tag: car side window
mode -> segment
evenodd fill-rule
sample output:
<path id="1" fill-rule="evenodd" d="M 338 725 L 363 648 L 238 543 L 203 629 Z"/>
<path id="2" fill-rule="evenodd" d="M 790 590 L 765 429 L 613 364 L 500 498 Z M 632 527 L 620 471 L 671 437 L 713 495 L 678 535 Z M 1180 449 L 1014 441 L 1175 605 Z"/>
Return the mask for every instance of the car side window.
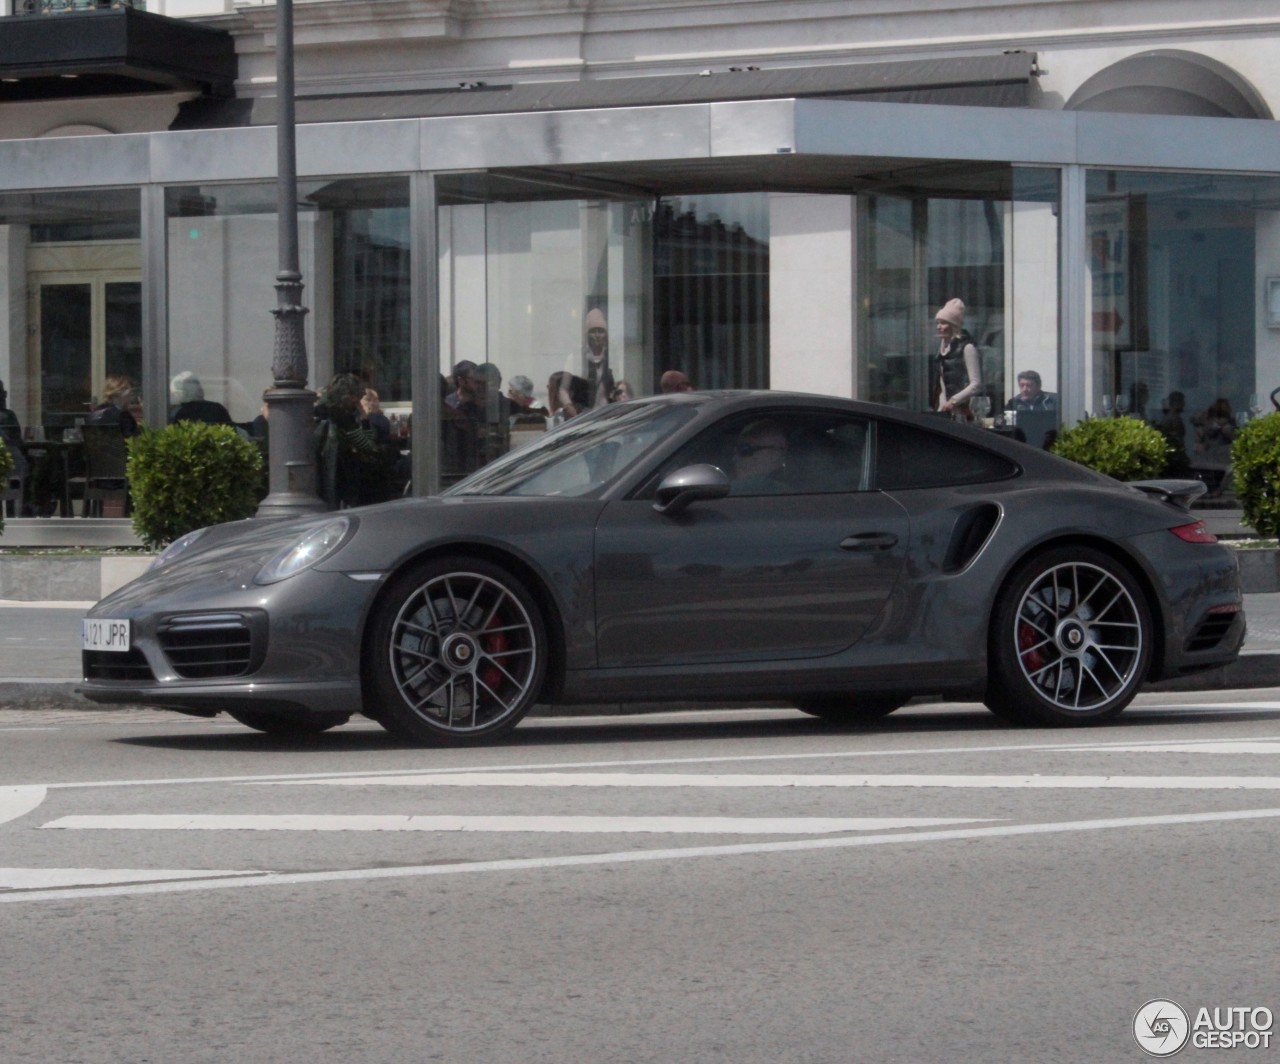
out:
<path id="1" fill-rule="evenodd" d="M 898 490 L 983 483 L 1007 479 L 1017 474 L 1018 466 L 1003 457 L 943 435 L 888 421 L 877 423 L 875 438 L 874 485 L 878 490 Z"/>
<path id="2" fill-rule="evenodd" d="M 725 419 L 689 443 L 663 465 L 658 478 L 685 466 L 704 463 L 719 466 L 730 480 L 732 497 L 853 492 L 869 490 L 870 474 L 869 422 L 864 418 L 815 410 L 784 409 L 762 411 Z"/>

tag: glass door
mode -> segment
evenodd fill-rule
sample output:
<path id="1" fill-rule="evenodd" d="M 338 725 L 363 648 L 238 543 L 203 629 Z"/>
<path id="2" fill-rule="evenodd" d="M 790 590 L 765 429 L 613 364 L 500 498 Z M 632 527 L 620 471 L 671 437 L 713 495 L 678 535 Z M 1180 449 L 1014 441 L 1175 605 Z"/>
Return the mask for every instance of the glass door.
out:
<path id="1" fill-rule="evenodd" d="M 141 280 L 138 270 L 40 273 L 29 276 L 32 305 L 31 380 L 38 381 L 41 424 L 53 428 L 65 428 L 84 417 L 97 401 L 106 375 L 122 374 L 139 383 L 142 358 Z"/>

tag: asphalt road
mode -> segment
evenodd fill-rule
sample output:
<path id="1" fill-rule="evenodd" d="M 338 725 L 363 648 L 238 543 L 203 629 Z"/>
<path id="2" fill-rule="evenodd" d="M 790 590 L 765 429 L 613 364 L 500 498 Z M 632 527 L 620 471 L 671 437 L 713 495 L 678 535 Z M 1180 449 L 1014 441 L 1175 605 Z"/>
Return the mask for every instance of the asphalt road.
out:
<path id="1" fill-rule="evenodd" d="M 735 1062 L 1132 1061 L 1145 1059 L 1132 1033 L 1135 1012 L 1152 998 L 1169 998 L 1185 1007 L 1280 1007 L 1274 849 L 1280 815 L 1280 690 L 1141 697 L 1116 726 L 1074 731 L 1010 730 L 977 706 L 914 706 L 866 730 L 837 730 L 789 711 L 526 722 L 505 744 L 455 752 L 398 747 L 373 725 L 354 723 L 308 742 L 281 742 L 232 725 L 140 711 L 0 711 L 0 1058 L 7 1062 Z M 1221 1060 L 1223 1050 L 1186 1047 L 1178 1061 Z M 1273 1060 L 1276 1047 L 1228 1053 L 1230 1060 Z"/>

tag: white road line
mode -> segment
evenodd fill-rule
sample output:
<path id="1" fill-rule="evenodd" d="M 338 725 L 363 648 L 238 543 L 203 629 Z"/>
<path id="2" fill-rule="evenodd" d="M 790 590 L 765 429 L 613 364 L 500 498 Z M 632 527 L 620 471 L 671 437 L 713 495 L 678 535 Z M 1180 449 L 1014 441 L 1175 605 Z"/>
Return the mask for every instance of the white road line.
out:
<path id="1" fill-rule="evenodd" d="M 1129 752 L 1147 749 L 1147 744 L 1118 739 L 1115 744 L 1097 743 L 1053 743 L 1037 744 L 1015 743 L 993 745 L 913 748 L 895 747 L 890 749 L 727 755 L 695 757 L 643 758 L 536 764 L 517 764 L 429 769 L 433 775 L 478 772 L 521 772 L 610 768 L 636 768 L 675 765 L 745 764 L 787 761 L 830 760 L 893 757 L 922 757 L 1003 753 L 1083 753 L 1106 752 L 1114 745 Z M 60 790 L 223 784 L 265 784 L 352 779 L 364 780 L 405 775 L 406 769 L 389 769 L 372 773 L 365 771 L 182 777 L 98 780 L 46 783 L 49 790 Z M 1234 740 L 1240 742 L 1280 742 L 1275 735 Z M 185 727 L 207 725 L 207 721 L 184 720 L 179 721 Z M 1169 740 L 1151 740 L 1153 746 L 1165 745 Z"/>
<path id="2" fill-rule="evenodd" d="M 0 786 L 0 823 L 20 818 L 38 807 L 46 798 L 47 790 L 44 786 Z"/>
<path id="3" fill-rule="evenodd" d="M 939 788 L 985 789 L 1248 790 L 1280 790 L 1280 776 L 1121 776 L 961 775 L 731 774 L 556 772 L 474 772 L 454 774 L 422 774 L 278 782 L 276 786 L 317 786 L 518 787 L 569 788 L 573 787 L 628 788 Z"/>
<path id="4" fill-rule="evenodd" d="M 97 600 L 73 600 L 35 601 L 4 599 L 0 599 L 0 608 L 7 609 L 69 609 L 86 611 L 96 605 Z"/>
<path id="5" fill-rule="evenodd" d="M 266 873 L 233 879 L 206 879 L 172 882 L 0 893 L 0 903 L 14 903 L 214 890 L 256 886 L 303 885 L 499 872 L 526 871 L 634 863 L 843 849 L 904 843 L 915 844 L 1136 828 L 1148 828 L 1280 818 L 1280 809 L 1138 817 L 859 836 L 735 844 L 675 849 L 636 850 L 608 853 L 370 869 L 357 869 L 304 873 Z"/>
<path id="6" fill-rule="evenodd" d="M 258 814 L 235 815 L 136 814 L 130 815 L 68 815 L 41 826 L 48 829 L 111 830 L 357 831 L 587 833 L 780 834 L 817 834 L 856 831 L 892 830 L 990 822 L 997 818 L 763 818 L 695 817 L 366 815 Z"/>
<path id="7" fill-rule="evenodd" d="M 55 888 L 73 888 L 115 884 L 130 884 L 135 885 L 174 880 L 193 880 L 208 881 L 216 877 L 261 876 L 261 872 L 229 871 L 206 869 L 196 870 L 43 868 L 0 868 L 0 889 L 24 891 Z"/>
<path id="8" fill-rule="evenodd" d="M 1280 741 L 1250 740 L 1200 740 L 1194 741 L 1157 743 L 1137 746 L 1110 746 L 1099 748 L 1099 752 L 1132 754 L 1141 753 L 1249 754 L 1280 754 Z"/>

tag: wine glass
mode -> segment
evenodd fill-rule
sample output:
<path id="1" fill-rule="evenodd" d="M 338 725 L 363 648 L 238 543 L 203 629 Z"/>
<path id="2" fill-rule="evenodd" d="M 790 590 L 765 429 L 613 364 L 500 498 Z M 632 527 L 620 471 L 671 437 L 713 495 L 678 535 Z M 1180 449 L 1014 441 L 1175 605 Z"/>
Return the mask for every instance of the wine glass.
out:
<path id="1" fill-rule="evenodd" d="M 1113 416 L 1113 400 L 1111 394 L 1104 394 L 1101 399 L 1103 414 L 1104 418 Z"/>
<path id="2" fill-rule="evenodd" d="M 1126 415 L 1130 408 L 1130 399 L 1128 394 L 1120 393 L 1115 396 L 1115 408 L 1117 415 L 1122 417 Z"/>
<path id="3" fill-rule="evenodd" d="M 1250 395 L 1248 411 L 1251 420 L 1260 416 L 1262 412 L 1261 398 L 1259 394 L 1255 393 Z"/>

